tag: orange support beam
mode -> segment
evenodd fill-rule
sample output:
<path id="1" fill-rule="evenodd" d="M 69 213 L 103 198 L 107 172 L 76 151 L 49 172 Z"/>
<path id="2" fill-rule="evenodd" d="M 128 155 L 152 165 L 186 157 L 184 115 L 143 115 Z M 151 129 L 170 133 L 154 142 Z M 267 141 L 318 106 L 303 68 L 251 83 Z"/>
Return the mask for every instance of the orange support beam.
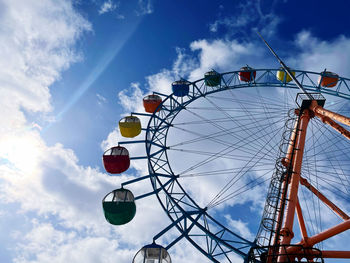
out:
<path id="1" fill-rule="evenodd" d="M 289 245 L 294 235 L 293 230 L 293 226 L 297 201 L 298 189 L 299 187 L 301 170 L 305 141 L 307 128 L 311 115 L 310 111 L 307 109 L 305 109 L 300 117 L 299 126 L 297 130 L 296 143 L 294 151 L 295 152 L 295 156 L 292 161 L 292 167 L 293 167 L 291 179 L 289 186 L 288 200 L 286 208 L 286 215 L 282 230 L 281 231 L 282 238 L 281 245 Z M 287 256 L 281 256 L 278 258 L 278 262 L 284 262 L 286 257 Z"/>
<path id="2" fill-rule="evenodd" d="M 315 101 L 312 101 L 310 108 L 313 112 L 322 116 L 324 116 L 332 119 L 342 123 L 346 125 L 350 126 L 350 118 L 331 111 L 325 109 L 317 104 L 317 101 L 313 100 Z"/>
<path id="3" fill-rule="evenodd" d="M 329 125 L 334 129 L 345 137 L 350 140 L 350 132 L 334 121 L 328 117 L 321 115 L 317 113 L 314 114 L 322 120 L 322 122 L 323 122 Z"/>
<path id="4" fill-rule="evenodd" d="M 300 231 L 302 235 L 303 240 L 307 239 L 308 236 L 306 228 L 304 219 L 302 213 L 301 206 L 300 208 L 299 198 L 297 201 L 296 209 L 298 221 L 299 223 Z"/>
<path id="5" fill-rule="evenodd" d="M 332 237 L 345 231 L 350 229 L 350 220 L 347 220 L 343 222 L 320 233 L 301 241 L 301 242 L 297 243 L 296 246 L 292 246 L 287 248 L 287 253 L 290 254 L 295 254 L 299 249 L 298 245 L 301 245 L 305 247 L 310 247 L 314 246 L 314 245 Z M 344 251 L 344 254 L 349 255 L 350 251 Z"/>
<path id="6" fill-rule="evenodd" d="M 300 182 L 303 185 L 308 189 L 314 194 L 324 203 L 339 216 L 344 220 L 346 220 L 350 219 L 350 217 L 338 207 L 327 198 L 320 192 L 308 182 L 306 178 L 301 177 Z"/>
<path id="7" fill-rule="evenodd" d="M 308 246 L 312 246 L 323 241 L 327 239 L 343 232 L 350 229 L 350 220 L 347 220 L 343 222 L 320 233 L 308 238 L 306 241 L 306 245 Z"/>
<path id="8" fill-rule="evenodd" d="M 321 251 L 322 258 L 350 258 L 350 251 L 334 251 L 325 250 Z M 316 258 L 320 256 L 319 251 L 315 251 L 306 249 L 307 250 L 301 251 L 293 252 L 293 255 L 295 255 L 301 258 L 305 256 L 310 260 L 312 259 L 310 258 Z"/>
<path id="9" fill-rule="evenodd" d="M 281 163 L 286 167 L 288 167 L 291 161 L 293 149 L 297 132 L 298 121 L 295 121 L 294 128 L 291 133 L 290 138 L 288 145 L 287 152 L 285 158 L 282 159 Z"/>
<path id="10" fill-rule="evenodd" d="M 289 244 L 293 236 L 292 232 L 296 205 L 297 201 L 298 188 L 300 180 L 300 175 L 305 141 L 307 126 L 310 119 L 310 114 L 309 110 L 305 110 L 300 118 L 300 124 L 297 130 L 298 135 L 296 139 L 297 139 L 296 147 L 295 152 L 295 157 L 293 161 L 293 172 L 289 188 L 290 188 L 286 210 L 286 217 L 283 228 L 285 235 L 283 236 L 281 244 L 284 245 Z"/>
<path id="11" fill-rule="evenodd" d="M 322 257 L 325 258 L 350 258 L 350 251 L 322 251 Z"/>
<path id="12" fill-rule="evenodd" d="M 350 140 L 350 132 L 334 121 L 337 121 L 350 126 L 350 118 L 341 115 L 324 109 L 316 103 L 318 101 L 312 101 L 310 108 L 304 110 L 296 123 L 290 139 L 286 155 L 281 161 L 291 175 L 288 179 L 283 182 L 286 191 L 283 191 L 282 196 L 287 200 L 284 208 L 280 205 L 280 211 L 278 217 L 278 223 L 276 229 L 275 242 L 270 248 L 268 254 L 268 262 L 272 261 L 273 252 L 277 252 L 277 262 L 286 262 L 290 257 L 307 257 L 311 262 L 313 258 L 320 258 L 319 252 L 312 248 L 314 245 L 350 229 L 350 217 L 314 187 L 304 178 L 301 177 L 301 169 L 307 129 L 308 124 L 311 118 L 315 116 L 319 117 L 322 121 L 336 130 Z M 310 237 L 308 235 L 300 204 L 298 198 L 298 192 L 300 183 L 307 188 L 321 200 L 325 204 L 345 221 L 322 232 Z M 322 258 L 350 258 L 350 251 L 322 251 Z M 295 214 L 297 215 L 302 239 L 299 243 L 291 246 L 291 242 L 294 235 L 293 229 Z M 278 252 L 272 250 L 279 247 Z M 283 226 L 280 230 L 278 226 Z M 283 193 L 288 195 L 283 196 Z"/>

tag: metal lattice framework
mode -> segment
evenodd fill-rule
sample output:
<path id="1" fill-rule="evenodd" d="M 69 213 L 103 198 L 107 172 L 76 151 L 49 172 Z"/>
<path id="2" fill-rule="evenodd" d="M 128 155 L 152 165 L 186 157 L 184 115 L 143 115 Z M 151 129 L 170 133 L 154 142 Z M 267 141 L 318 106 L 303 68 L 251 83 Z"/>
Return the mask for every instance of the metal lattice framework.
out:
<path id="1" fill-rule="evenodd" d="M 221 74 L 221 84 L 215 87 L 206 86 L 203 78 L 190 83 L 190 93 L 184 97 L 176 97 L 172 94 L 168 95 L 153 93 L 163 97 L 163 101 L 158 110 L 152 114 L 135 113 L 131 114 L 150 117 L 147 127 L 145 140 L 120 142 L 119 144 L 144 143 L 146 147 L 146 157 L 132 157 L 131 159 L 148 158 L 149 175 L 122 183 L 125 185 L 146 179 L 150 179 L 154 192 L 144 194 L 135 198 L 137 200 L 155 193 L 164 210 L 173 222 L 153 238 L 156 240 L 170 229 L 176 227 L 180 233 L 179 237 L 165 247 L 170 248 L 181 239 L 185 237 L 188 241 L 213 262 L 233 262 L 237 254 L 247 261 L 250 248 L 258 246 L 254 240 L 248 240 L 227 228 L 209 214 L 206 207 L 200 207 L 185 190 L 178 179 L 178 175 L 173 172 L 168 156 L 167 136 L 177 115 L 190 104 L 196 100 L 217 92 L 239 89 L 249 89 L 263 87 L 297 89 L 296 84 L 283 82 L 276 79 L 276 72 L 280 69 L 255 69 L 257 74 L 255 79 L 250 82 L 242 82 L 239 78 L 239 71 L 234 71 Z M 332 95 L 350 100 L 350 79 L 339 77 L 337 86 L 330 89 L 321 87 L 317 81 L 321 74 L 314 72 L 295 70 L 295 76 L 307 91 Z"/>

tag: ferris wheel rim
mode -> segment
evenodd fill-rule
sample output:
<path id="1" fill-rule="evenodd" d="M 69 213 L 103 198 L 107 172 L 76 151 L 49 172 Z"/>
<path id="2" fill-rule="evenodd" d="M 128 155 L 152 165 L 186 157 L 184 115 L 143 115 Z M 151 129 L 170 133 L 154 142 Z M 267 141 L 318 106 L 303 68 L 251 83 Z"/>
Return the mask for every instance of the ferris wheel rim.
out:
<path id="1" fill-rule="evenodd" d="M 176 112 L 171 116 L 170 121 L 163 119 L 160 123 L 166 123 L 167 128 L 164 137 L 164 148 L 162 153 L 164 153 L 171 176 L 172 181 L 168 184 L 175 183 L 182 189 L 184 195 L 192 201 L 198 211 L 218 224 L 226 231 L 228 231 L 238 236 L 219 222 L 206 211 L 206 208 L 201 208 L 184 189 L 178 179 L 178 177 L 172 170 L 167 151 L 166 143 L 169 130 L 172 126 L 172 123 L 180 112 L 188 105 L 198 99 L 211 94 L 227 90 L 231 90 L 244 88 L 273 87 L 279 88 L 298 89 L 293 83 L 279 83 L 265 82 L 257 83 L 254 81 L 248 83 L 244 83 L 240 85 L 226 86 L 220 84 L 220 88 L 203 93 L 199 92 L 197 93 L 193 92 L 190 99 L 184 102 L 182 97 L 179 101 L 173 94 L 167 95 L 156 93 L 155 94 L 166 96 L 158 107 L 160 109 L 160 113 L 156 111 L 152 114 L 148 122 L 145 136 L 146 140 L 146 151 L 148 162 L 149 173 L 151 176 L 152 189 L 157 190 L 157 183 L 168 198 L 172 199 L 166 188 L 167 185 L 163 185 L 162 181 L 159 177 L 163 175 L 159 175 L 152 165 L 151 159 L 153 158 L 151 151 L 152 145 L 158 144 L 158 140 L 154 141 L 155 135 L 150 136 L 152 124 L 157 119 L 162 119 L 156 114 L 161 115 L 163 106 L 168 102 L 174 100 L 179 104 Z M 305 90 L 323 93 L 350 100 L 350 96 L 346 94 L 335 92 L 322 88 L 319 86 L 307 86 Z M 172 217 L 170 212 L 159 195 L 160 191 L 155 191 L 158 200 L 164 210 L 173 223 L 177 220 Z M 304 74 L 312 74 L 318 76 L 322 76 L 322 72 L 320 73 L 310 71 L 296 70 L 292 69 L 297 73 Z M 191 220 L 192 218 L 176 201 L 172 202 L 177 206 L 186 218 Z M 252 69 L 255 71 L 259 71 L 265 74 L 276 72 L 281 69 Z M 192 220 L 197 226 L 209 235 L 215 236 L 215 234 L 209 231 L 199 223 Z M 204 80 L 204 77 L 190 83 L 194 90 L 199 88 L 195 85 Z M 234 74 L 238 76 L 239 70 L 222 73 L 219 75 L 224 76 L 231 74 Z M 201 250 L 189 236 L 185 235 L 185 236 L 197 249 Z M 254 241 L 249 241 L 240 236 L 238 237 L 252 246 L 255 245 Z M 341 81 L 350 81 L 350 79 L 338 76 Z M 243 253 L 242 251 L 236 251 L 243 257 L 248 255 Z M 177 229 L 181 232 L 184 231 L 176 224 Z"/>

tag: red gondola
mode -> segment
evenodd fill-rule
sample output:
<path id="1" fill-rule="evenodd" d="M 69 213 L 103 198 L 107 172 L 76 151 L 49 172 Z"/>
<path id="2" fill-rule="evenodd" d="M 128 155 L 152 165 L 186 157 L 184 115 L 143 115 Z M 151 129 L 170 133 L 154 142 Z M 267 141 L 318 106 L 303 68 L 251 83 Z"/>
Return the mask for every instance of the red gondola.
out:
<path id="1" fill-rule="evenodd" d="M 106 171 L 111 174 L 119 174 L 125 171 L 129 168 L 130 164 L 130 160 L 128 150 L 125 148 L 120 146 L 116 146 L 107 150 L 103 155 L 103 163 Z"/>
<path id="2" fill-rule="evenodd" d="M 248 66 L 244 67 L 243 67 L 240 69 L 239 76 L 240 81 L 249 82 L 254 80 L 256 76 L 256 71 L 252 68 Z"/>
<path id="3" fill-rule="evenodd" d="M 143 104 L 146 112 L 152 113 L 156 111 L 157 107 L 159 109 L 157 111 L 161 110 L 158 107 L 162 102 L 162 100 L 160 96 L 153 94 L 149 95 L 147 95 L 147 96 L 143 98 Z"/>

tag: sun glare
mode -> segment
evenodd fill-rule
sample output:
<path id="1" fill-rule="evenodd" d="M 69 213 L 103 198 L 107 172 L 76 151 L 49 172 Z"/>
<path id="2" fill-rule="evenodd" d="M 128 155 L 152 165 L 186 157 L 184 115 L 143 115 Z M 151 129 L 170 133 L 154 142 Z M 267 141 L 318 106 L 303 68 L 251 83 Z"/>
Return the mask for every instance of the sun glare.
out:
<path id="1" fill-rule="evenodd" d="M 0 155 L 3 161 L 9 165 L 23 172 L 32 172 L 35 168 L 37 166 L 39 153 L 39 145 L 37 139 L 29 134 L 28 135 L 16 136 L 9 136 L 0 141 Z"/>

